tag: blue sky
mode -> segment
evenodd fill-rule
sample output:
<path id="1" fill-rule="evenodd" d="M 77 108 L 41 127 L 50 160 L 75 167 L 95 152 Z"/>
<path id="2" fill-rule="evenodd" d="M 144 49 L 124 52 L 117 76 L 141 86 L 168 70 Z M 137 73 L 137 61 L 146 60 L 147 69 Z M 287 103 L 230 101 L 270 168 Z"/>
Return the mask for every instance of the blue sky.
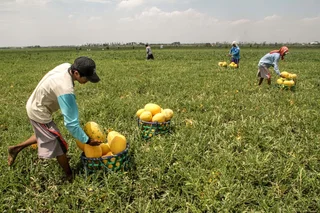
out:
<path id="1" fill-rule="evenodd" d="M 303 42 L 320 41 L 320 0 L 271 0 L 267 1 L 257 0 L 227 0 L 108 0 L 0 0 L 0 46 L 20 46 L 39 45 L 43 46 L 60 45 L 79 45 L 89 43 L 127 42 L 170 43 L 177 41 L 184 43 L 205 42 L 231 42 L 235 40 L 239 42 Z"/>

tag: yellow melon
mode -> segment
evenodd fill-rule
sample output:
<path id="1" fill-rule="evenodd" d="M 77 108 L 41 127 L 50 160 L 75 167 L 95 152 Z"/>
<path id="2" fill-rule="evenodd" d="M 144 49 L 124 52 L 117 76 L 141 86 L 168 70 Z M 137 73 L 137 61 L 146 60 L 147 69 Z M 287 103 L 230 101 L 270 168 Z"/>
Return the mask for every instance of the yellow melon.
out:
<path id="1" fill-rule="evenodd" d="M 227 67 L 228 66 L 227 62 L 223 62 L 222 65 L 222 67 Z"/>
<path id="2" fill-rule="evenodd" d="M 112 140 L 115 136 L 121 134 L 119 132 L 115 131 L 110 131 L 108 134 L 107 139 L 108 143 L 109 141 L 113 141 Z"/>
<path id="3" fill-rule="evenodd" d="M 90 138 L 97 141 L 104 142 L 106 141 L 106 136 L 102 129 L 101 128 L 98 124 L 92 121 L 85 123 L 84 130 L 85 132 L 88 136 Z"/>
<path id="4" fill-rule="evenodd" d="M 142 112 L 146 110 L 144 109 L 140 109 L 136 112 L 136 116 L 139 118 Z"/>
<path id="5" fill-rule="evenodd" d="M 154 115 L 161 112 L 161 107 L 158 105 L 153 103 L 149 103 L 145 105 L 144 108 L 146 111 L 150 111 L 152 114 L 153 117 Z"/>
<path id="6" fill-rule="evenodd" d="M 283 84 L 283 80 L 284 79 L 281 78 L 277 79 L 277 84 Z"/>
<path id="7" fill-rule="evenodd" d="M 222 66 L 223 64 L 223 62 L 219 62 L 218 65 L 218 66 Z"/>
<path id="8" fill-rule="evenodd" d="M 149 111 L 145 111 L 143 112 L 142 112 L 140 116 L 140 120 L 144 121 L 149 122 L 152 120 L 152 113 Z"/>
<path id="9" fill-rule="evenodd" d="M 233 61 L 233 63 L 229 64 L 229 67 L 233 68 L 237 68 L 237 63 L 236 65 Z"/>
<path id="10" fill-rule="evenodd" d="M 284 85 L 289 86 L 289 87 L 294 86 L 294 81 L 292 80 L 285 80 L 283 83 Z"/>
<path id="11" fill-rule="evenodd" d="M 89 158 L 98 158 L 102 156 L 102 151 L 101 146 L 92 146 L 88 144 L 85 144 L 84 147 L 84 152 L 86 157 Z"/>
<path id="12" fill-rule="evenodd" d="M 292 79 L 296 79 L 297 77 L 297 75 L 295 74 L 291 74 Z"/>
<path id="13" fill-rule="evenodd" d="M 152 122 L 159 122 L 160 123 L 165 122 L 165 114 L 163 113 L 159 113 L 155 114 L 152 118 Z"/>
<path id="14" fill-rule="evenodd" d="M 282 73 L 281 71 L 281 76 L 285 77 L 283 78 L 288 78 L 288 77 L 290 73 L 289 73 L 285 71 L 283 71 Z"/>
<path id="15" fill-rule="evenodd" d="M 85 143 L 80 142 L 82 141 L 76 140 L 76 144 L 79 149 L 83 151 L 84 151 L 84 147 Z"/>
<path id="16" fill-rule="evenodd" d="M 171 120 L 173 116 L 174 113 L 172 112 L 174 111 L 168 108 L 166 109 L 164 109 L 163 112 L 165 116 L 165 121 Z"/>
<path id="17" fill-rule="evenodd" d="M 101 143 L 100 146 L 102 150 L 102 156 L 106 154 L 111 151 L 108 143 Z"/>
<path id="18" fill-rule="evenodd" d="M 113 156 L 114 155 L 110 150 L 108 153 L 102 156 L 103 157 Z"/>
<path id="19" fill-rule="evenodd" d="M 110 141 L 108 141 L 109 146 L 111 151 L 113 154 L 117 154 L 125 150 L 127 145 L 127 142 L 125 136 L 124 136 L 120 134 L 118 135 L 117 135 Z"/>

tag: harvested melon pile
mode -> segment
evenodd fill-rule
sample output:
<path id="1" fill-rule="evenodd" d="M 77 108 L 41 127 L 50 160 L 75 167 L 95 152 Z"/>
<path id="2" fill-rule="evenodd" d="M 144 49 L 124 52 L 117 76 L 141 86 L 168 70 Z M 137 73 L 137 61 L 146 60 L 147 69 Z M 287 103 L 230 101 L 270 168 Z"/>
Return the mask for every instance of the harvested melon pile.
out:
<path id="1" fill-rule="evenodd" d="M 288 88 L 290 89 L 296 85 L 296 83 L 297 75 L 295 74 L 284 71 L 285 72 L 281 72 L 281 76 L 284 76 L 277 79 L 277 84 L 282 88 Z"/>
<path id="2" fill-rule="evenodd" d="M 234 68 L 238 68 L 238 64 L 234 63 L 236 62 L 231 62 L 229 65 L 229 67 Z"/>
<path id="3" fill-rule="evenodd" d="M 228 65 L 228 63 L 224 61 L 225 62 L 220 62 L 219 61 L 218 66 L 223 67 L 227 67 Z"/>
<path id="4" fill-rule="evenodd" d="M 219 67 L 223 67 L 228 68 L 226 67 L 234 68 L 238 68 L 238 66 L 235 62 L 231 62 L 229 65 L 227 62 L 223 61 L 224 62 L 219 62 L 218 65 Z"/>
<path id="5" fill-rule="evenodd" d="M 156 122 L 161 123 L 172 120 L 173 114 L 173 110 L 172 110 L 168 108 L 163 109 L 158 105 L 153 103 L 149 103 L 145 105 L 144 108 L 139 109 L 136 113 L 137 119 L 138 117 L 141 121 L 150 122 Z"/>

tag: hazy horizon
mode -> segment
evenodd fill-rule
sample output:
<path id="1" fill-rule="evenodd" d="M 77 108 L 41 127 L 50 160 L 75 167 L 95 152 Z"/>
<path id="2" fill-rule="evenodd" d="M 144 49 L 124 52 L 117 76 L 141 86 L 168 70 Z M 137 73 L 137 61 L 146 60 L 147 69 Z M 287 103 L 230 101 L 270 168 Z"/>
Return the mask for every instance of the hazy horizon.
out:
<path id="1" fill-rule="evenodd" d="M 0 47 L 45 46 L 76 46 L 91 43 L 108 43 L 115 42 L 126 43 L 130 42 L 155 43 L 171 43 L 175 42 L 188 43 L 200 43 L 231 42 L 235 40 L 239 42 L 258 43 L 266 42 L 271 43 L 309 43 L 315 41 L 320 41 L 320 1 L 312 0 L 299 1 L 295 0 L 285 0 L 281 1 L 269 0 L 267 4 L 262 1 L 247 0 L 242 2 L 233 0 L 227 1 L 199 0 L 98 0 L 2 0 L 0 4 L 0 28 L 1 38 Z"/>

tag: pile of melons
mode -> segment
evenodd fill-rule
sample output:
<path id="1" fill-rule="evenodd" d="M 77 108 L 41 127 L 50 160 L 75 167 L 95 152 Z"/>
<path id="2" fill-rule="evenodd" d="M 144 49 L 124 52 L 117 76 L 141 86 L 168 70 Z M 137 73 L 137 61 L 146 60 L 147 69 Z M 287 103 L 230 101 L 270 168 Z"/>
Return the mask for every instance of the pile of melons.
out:
<path id="1" fill-rule="evenodd" d="M 284 71 L 282 73 L 281 71 L 281 76 L 284 76 L 277 79 L 277 84 L 281 86 L 285 86 L 290 87 L 295 86 L 296 82 L 297 75 L 295 74 Z"/>
<path id="2" fill-rule="evenodd" d="M 170 108 L 163 109 L 158 105 L 153 103 L 149 103 L 145 105 L 144 108 L 138 110 L 136 113 L 137 118 L 141 120 L 141 121 L 150 122 L 156 122 L 161 123 L 166 122 L 171 120 L 173 116 L 173 110 L 169 109 Z"/>
<path id="3" fill-rule="evenodd" d="M 218 66 L 223 67 L 227 67 L 228 66 L 227 62 L 223 61 L 225 62 L 220 62 L 219 61 Z"/>
<path id="4" fill-rule="evenodd" d="M 236 62 L 231 62 L 229 65 L 229 67 L 234 68 L 238 68 L 238 64 L 234 63 Z"/>
<path id="5" fill-rule="evenodd" d="M 87 158 L 97 158 L 109 156 L 113 156 L 118 154 L 125 150 L 127 146 L 127 141 L 125 137 L 126 136 L 124 136 L 118 132 L 114 131 L 110 131 L 106 134 L 98 124 L 92 121 L 85 123 L 84 130 L 85 132 L 88 136 L 90 138 L 101 142 L 101 144 L 97 146 L 92 146 L 88 144 L 85 144 L 77 140 L 76 141 L 77 146 L 82 150 Z"/>

